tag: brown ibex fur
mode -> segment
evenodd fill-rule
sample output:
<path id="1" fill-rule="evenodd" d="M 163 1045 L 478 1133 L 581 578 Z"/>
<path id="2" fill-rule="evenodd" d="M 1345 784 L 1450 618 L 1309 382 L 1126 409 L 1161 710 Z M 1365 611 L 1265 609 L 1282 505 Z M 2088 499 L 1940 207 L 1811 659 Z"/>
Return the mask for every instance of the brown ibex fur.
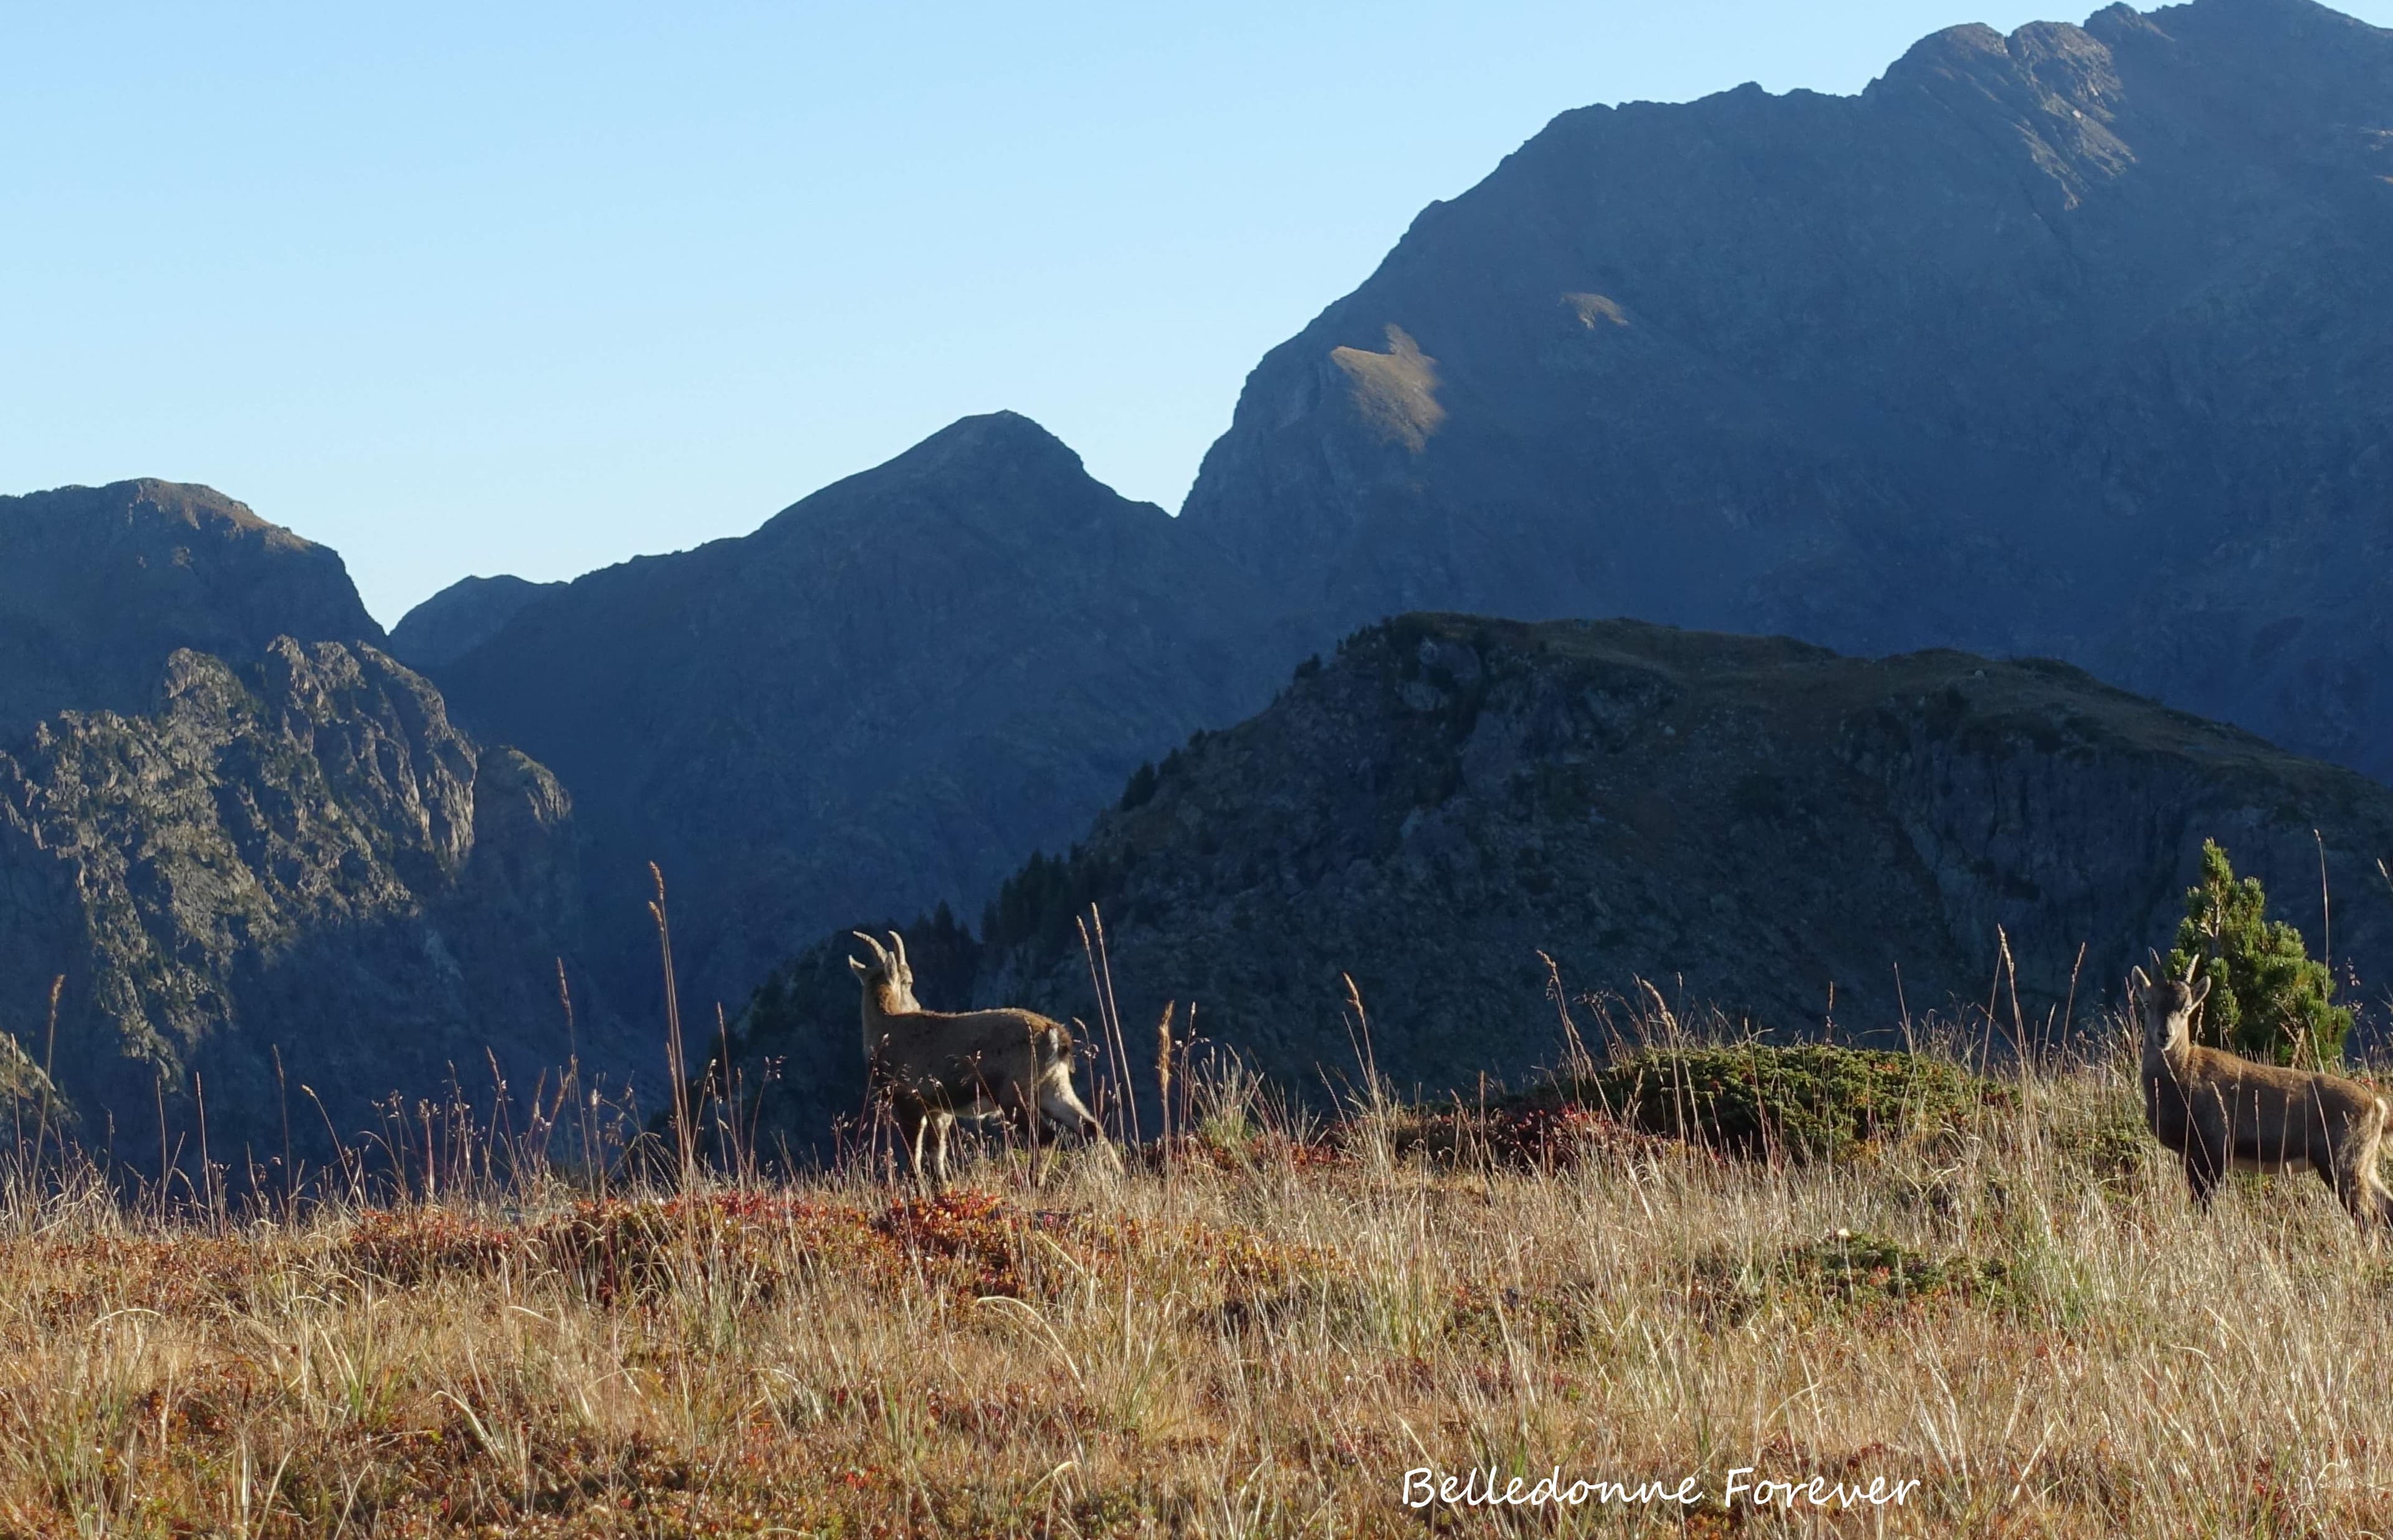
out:
<path id="1" fill-rule="evenodd" d="M 2348 1078 L 2254 1062 L 2190 1040 L 2191 1020 L 2209 992 L 2209 980 L 2193 981 L 2153 982 L 2136 969 L 2130 996 L 2142 1030 L 2142 1078 L 2148 1124 L 2162 1144 L 2180 1155 L 2192 1197 L 2204 1207 L 2229 1170 L 2318 1173 L 2361 1225 L 2393 1225 L 2393 1198 L 2376 1171 L 2389 1110 L 2386 1100 L 2369 1088 Z"/>
<path id="2" fill-rule="evenodd" d="M 933 1180 L 943 1187 L 948 1179 L 948 1142 L 955 1118 L 998 1116 L 1035 1137 L 1040 1123 L 1091 1141 L 1114 1159 L 1098 1121 L 1076 1095 L 1070 1078 L 1075 1046 L 1067 1027 L 1035 1012 L 1012 1007 L 951 1013 L 922 1009 L 913 992 L 913 977 L 901 937 L 891 932 L 892 951 L 861 932 L 854 933 L 873 952 L 873 962 L 847 959 L 862 986 L 863 1043 L 872 1091 L 889 1100 L 918 1181 L 924 1175 L 923 1136 L 930 1135 Z"/>

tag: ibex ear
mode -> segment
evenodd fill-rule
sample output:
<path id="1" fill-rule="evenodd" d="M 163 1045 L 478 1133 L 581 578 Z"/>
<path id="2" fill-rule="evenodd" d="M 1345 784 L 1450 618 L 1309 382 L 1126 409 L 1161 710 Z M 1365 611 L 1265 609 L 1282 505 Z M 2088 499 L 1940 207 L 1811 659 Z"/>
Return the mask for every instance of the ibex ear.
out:
<path id="1" fill-rule="evenodd" d="M 2140 994 L 2149 992 L 2151 986 L 2151 982 L 2139 966 L 2131 970 L 2130 979 L 2132 992 Z"/>
<path id="2" fill-rule="evenodd" d="M 2191 985 L 2190 1010 L 2199 1010 L 2211 989 L 2213 980 L 2205 973 Z"/>
<path id="3" fill-rule="evenodd" d="M 846 959 L 852 971 L 860 978 L 870 978 L 873 970 L 852 955 Z"/>

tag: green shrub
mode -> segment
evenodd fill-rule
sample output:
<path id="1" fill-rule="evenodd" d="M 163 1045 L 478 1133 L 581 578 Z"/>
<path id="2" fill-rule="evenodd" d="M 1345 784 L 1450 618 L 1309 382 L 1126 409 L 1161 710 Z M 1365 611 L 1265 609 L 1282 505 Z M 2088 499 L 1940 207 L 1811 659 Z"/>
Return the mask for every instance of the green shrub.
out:
<path id="1" fill-rule="evenodd" d="M 1741 1154 L 1812 1160 L 1846 1159 L 1870 1141 L 1941 1134 L 1958 1129 L 1968 1112 L 2000 1091 L 1993 1083 L 1946 1060 L 1913 1053 L 1814 1045 L 1782 1047 L 1751 1045 L 1645 1050 L 1617 1059 L 1566 1091 L 1573 1099 L 1605 1106 L 1622 1120 L 1654 1133 L 1706 1143 Z"/>
<path id="2" fill-rule="evenodd" d="M 2214 841 L 2204 841 L 2202 881 L 2186 893 L 2187 911 L 2165 965 L 2171 976 L 2182 977 L 2196 961 L 2212 985 L 2195 1032 L 2200 1040 L 2277 1064 L 2340 1062 L 2353 1011 L 2329 1003 L 2335 985 L 2328 967 L 2308 958 L 2300 932 L 2289 923 L 2266 920 L 2267 894 L 2256 878 L 2236 878 L 2227 852 Z"/>

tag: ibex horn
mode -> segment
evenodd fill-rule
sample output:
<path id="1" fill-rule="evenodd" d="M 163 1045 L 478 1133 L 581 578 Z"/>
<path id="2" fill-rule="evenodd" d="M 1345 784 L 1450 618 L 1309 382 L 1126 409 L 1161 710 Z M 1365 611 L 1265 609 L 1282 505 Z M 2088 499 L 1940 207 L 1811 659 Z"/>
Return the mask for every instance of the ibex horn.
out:
<path id="1" fill-rule="evenodd" d="M 909 967 L 907 958 L 902 936 L 894 930 L 889 934 L 895 947 L 896 959 L 900 967 Z"/>
<path id="2" fill-rule="evenodd" d="M 2201 966 L 2201 959 L 2198 954 L 2190 955 L 2181 981 L 2190 986 L 2194 980 Z"/>
<path id="3" fill-rule="evenodd" d="M 851 934 L 863 942 L 871 951 L 876 962 L 885 971 L 890 960 L 889 956 L 877 940 L 868 933 L 858 931 L 852 931 Z"/>

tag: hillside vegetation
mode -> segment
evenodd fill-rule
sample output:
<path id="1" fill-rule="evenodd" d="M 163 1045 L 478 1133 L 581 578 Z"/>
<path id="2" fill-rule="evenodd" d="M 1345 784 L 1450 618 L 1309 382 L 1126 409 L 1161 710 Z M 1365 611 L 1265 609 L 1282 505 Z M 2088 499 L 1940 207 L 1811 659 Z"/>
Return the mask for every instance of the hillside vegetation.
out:
<path id="1" fill-rule="evenodd" d="M 2112 1052 L 1984 1081 L 1946 1048 L 1908 1073 L 1961 1093 L 1896 1101 L 1845 1138 L 1810 1150 L 1663 1132 L 1567 1098 L 1413 1111 L 1363 1095 L 1332 1123 L 1294 1123 L 1225 1064 L 1189 1081 L 1176 1133 L 1119 1175 L 1069 1155 L 1035 1189 L 1021 1153 L 994 1152 L 935 1200 L 871 1181 L 874 1154 L 791 1185 L 703 1184 L 677 1196 L 489 1184 L 467 1166 L 394 1207 L 342 1202 L 278 1218 L 160 1217 L 85 1195 L 9 1204 L 0 1275 L 0 1532 L 14 1535 L 1408 1534 L 1422 1533 L 2178 1536 L 2359 1534 L 2393 1503 L 2393 1402 L 2382 1390 L 2392 1272 L 2314 1181 L 2242 1182 L 2203 1218 L 2138 1123 L 2125 1056 Z M 1497 1474 L 1692 1487 L 1701 1503 L 1505 1510 L 1405 1507 L 1407 1471 Z M 1736 1472 L 1746 1481 L 1910 1483 L 1903 1501 L 1846 1511 L 1720 1501 Z"/>
<path id="2" fill-rule="evenodd" d="M 1300 668 L 1272 706 L 1231 730 L 1203 735 L 1129 781 L 1074 849 L 1025 863 L 969 933 L 935 913 L 904 926 L 928 1006 L 1026 1003 L 1061 1018 L 1100 1019 L 1084 935 L 1096 905 L 1131 1055 L 1151 1054 L 1151 1024 L 1169 1001 L 1196 1002 L 1203 1030 L 1299 1092 L 1323 1093 L 1319 1064 L 1348 1064 L 1343 972 L 1376 1013 L 1378 1068 L 1410 1095 L 1471 1094 L 1483 1073 L 1516 1082 L 1551 1063 L 1549 957 L 1574 986 L 1630 994 L 1652 980 L 1680 1011 L 1718 1009 L 1739 1030 L 1899 1044 L 1905 1019 L 1998 1000 L 2006 1031 L 2032 1041 L 2065 1037 L 2092 1018 L 2147 948 L 2169 945 L 2210 838 L 2266 884 L 2269 914 L 2319 936 L 2321 861 L 2332 889 L 2335 976 L 2357 972 L 2362 1003 L 2393 973 L 2393 896 L 2374 863 L 2393 849 L 2393 791 L 2102 684 L 2063 664 L 1935 652 L 1863 660 L 1797 643 L 1616 621 L 1530 623 L 1412 614 L 1355 633 L 1329 657 Z M 794 1147 L 820 1146 L 862 1072 L 845 927 L 782 969 L 739 1024 L 752 1085 L 775 1064 L 768 1116 Z"/>

